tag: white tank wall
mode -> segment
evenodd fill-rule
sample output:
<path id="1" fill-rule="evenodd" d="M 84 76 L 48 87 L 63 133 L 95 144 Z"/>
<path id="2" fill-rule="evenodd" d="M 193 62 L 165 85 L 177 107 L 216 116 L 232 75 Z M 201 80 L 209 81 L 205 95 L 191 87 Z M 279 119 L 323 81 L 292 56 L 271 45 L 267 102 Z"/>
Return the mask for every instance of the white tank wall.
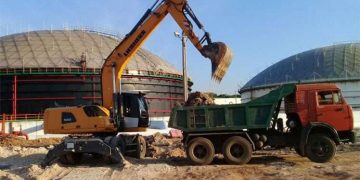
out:
<path id="1" fill-rule="evenodd" d="M 356 128 L 360 128 L 360 81 L 349 81 L 347 82 L 338 82 L 334 83 L 342 90 L 342 93 L 347 103 L 351 105 L 353 109 L 354 123 L 354 127 Z M 250 91 L 242 92 L 241 97 L 242 103 L 245 103 L 251 100 L 264 95 L 270 92 L 270 91 L 275 88 L 262 88 L 264 89 L 259 89 Z M 286 117 L 285 116 L 284 113 L 282 116 Z"/>
<path id="2" fill-rule="evenodd" d="M 214 101 L 215 104 L 223 105 L 228 104 L 240 104 L 241 102 L 241 98 L 215 98 Z"/>
<path id="3" fill-rule="evenodd" d="M 342 90 L 343 95 L 345 98 L 348 104 L 350 104 L 355 110 L 355 108 L 360 110 L 360 81 L 352 82 L 342 82 L 336 83 L 338 87 Z"/>

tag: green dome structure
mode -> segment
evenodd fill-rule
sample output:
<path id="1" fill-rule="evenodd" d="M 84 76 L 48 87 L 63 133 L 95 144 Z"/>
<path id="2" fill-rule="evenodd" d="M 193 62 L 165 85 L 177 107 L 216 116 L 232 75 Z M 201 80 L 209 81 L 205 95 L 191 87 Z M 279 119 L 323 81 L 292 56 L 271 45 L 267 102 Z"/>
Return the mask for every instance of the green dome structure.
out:
<path id="1" fill-rule="evenodd" d="M 249 81 L 240 89 L 240 93 L 250 89 L 259 88 L 280 84 L 298 82 L 324 82 L 339 81 L 360 80 L 360 43 L 347 43 L 345 44 L 341 44 L 318 48 L 297 54 L 280 61 L 261 72 Z"/>
<path id="2" fill-rule="evenodd" d="M 266 94 L 271 90 L 282 84 L 297 83 L 335 83 L 342 91 L 342 95 L 345 99 L 353 108 L 354 127 L 360 128 L 360 43 L 346 43 L 318 48 L 296 54 L 280 61 L 267 68 L 258 74 L 245 84 L 239 91 L 241 95 L 241 99 L 244 103 Z M 286 117 L 283 113 L 283 118 L 287 118 Z"/>

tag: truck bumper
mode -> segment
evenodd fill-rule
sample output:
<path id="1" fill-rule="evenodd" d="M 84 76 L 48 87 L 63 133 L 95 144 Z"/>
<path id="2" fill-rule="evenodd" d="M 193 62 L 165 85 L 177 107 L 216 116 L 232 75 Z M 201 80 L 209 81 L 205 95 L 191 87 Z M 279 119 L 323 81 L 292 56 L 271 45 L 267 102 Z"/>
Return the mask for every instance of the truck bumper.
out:
<path id="1" fill-rule="evenodd" d="M 338 132 L 339 138 L 340 138 L 340 142 L 345 143 L 355 143 L 356 141 L 356 131 L 341 131 L 343 132 Z"/>

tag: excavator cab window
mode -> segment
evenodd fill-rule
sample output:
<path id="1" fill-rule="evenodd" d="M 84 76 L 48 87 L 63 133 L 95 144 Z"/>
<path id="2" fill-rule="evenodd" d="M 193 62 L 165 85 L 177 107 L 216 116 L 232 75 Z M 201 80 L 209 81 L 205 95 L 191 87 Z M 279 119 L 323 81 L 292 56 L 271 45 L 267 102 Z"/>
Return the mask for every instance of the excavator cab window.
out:
<path id="1" fill-rule="evenodd" d="M 147 118 L 148 116 L 148 109 L 145 98 L 143 96 L 139 96 L 138 101 L 139 105 L 140 117 L 143 118 Z"/>
<path id="2" fill-rule="evenodd" d="M 86 106 L 83 108 L 86 115 L 90 117 L 105 116 L 106 116 L 106 113 L 102 110 L 98 107 L 100 106 L 93 105 L 89 105 L 91 106 Z"/>

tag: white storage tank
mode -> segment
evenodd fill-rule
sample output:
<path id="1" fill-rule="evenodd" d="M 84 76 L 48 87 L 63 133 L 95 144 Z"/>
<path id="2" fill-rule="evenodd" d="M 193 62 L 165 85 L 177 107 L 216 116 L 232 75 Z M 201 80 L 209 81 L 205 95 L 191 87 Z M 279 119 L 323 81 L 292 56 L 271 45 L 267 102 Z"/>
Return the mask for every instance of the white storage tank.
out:
<path id="1" fill-rule="evenodd" d="M 247 82 L 239 91 L 243 102 L 247 102 L 255 98 L 263 95 L 267 93 L 272 89 L 282 84 L 291 83 L 320 83 L 325 82 L 338 84 L 336 85 L 342 89 L 343 95 L 347 102 L 352 106 L 354 115 L 354 124 L 355 128 L 360 128 L 360 43 L 347 43 L 345 44 L 341 44 L 318 48 L 297 54 L 280 61 L 264 70 Z"/>

